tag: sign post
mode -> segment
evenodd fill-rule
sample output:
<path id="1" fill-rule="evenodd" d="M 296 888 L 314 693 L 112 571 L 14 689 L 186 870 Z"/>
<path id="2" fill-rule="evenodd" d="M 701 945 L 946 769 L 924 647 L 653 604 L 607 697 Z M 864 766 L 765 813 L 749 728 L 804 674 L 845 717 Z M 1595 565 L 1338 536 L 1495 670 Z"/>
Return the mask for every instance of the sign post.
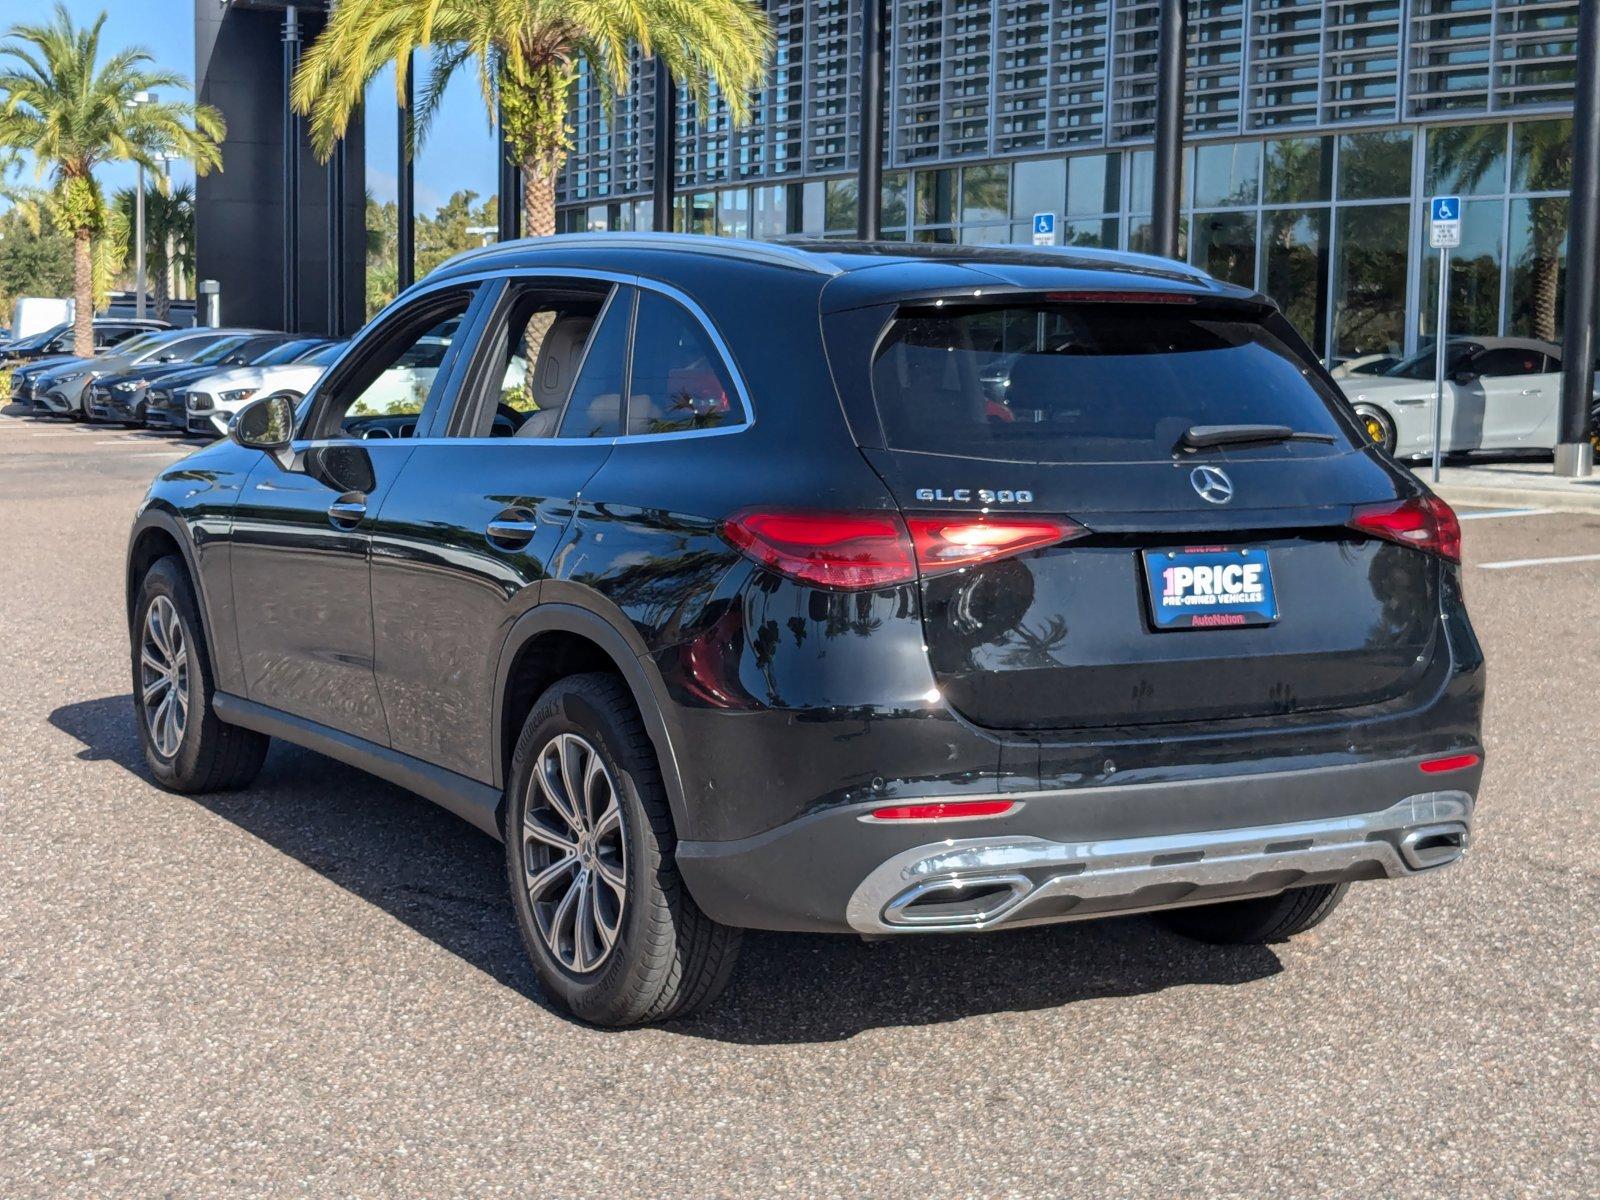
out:
<path id="1" fill-rule="evenodd" d="M 1442 425 L 1447 347 L 1448 275 L 1451 249 L 1461 244 L 1461 202 L 1458 196 L 1437 196 L 1430 199 L 1430 246 L 1440 251 L 1439 283 L 1436 326 L 1435 385 L 1433 416 L 1432 483 L 1440 482 L 1442 450 Z"/>
<path id="2" fill-rule="evenodd" d="M 1052 246 L 1056 244 L 1056 214 L 1052 212 L 1043 212 L 1033 214 L 1033 230 L 1032 241 L 1035 246 Z"/>

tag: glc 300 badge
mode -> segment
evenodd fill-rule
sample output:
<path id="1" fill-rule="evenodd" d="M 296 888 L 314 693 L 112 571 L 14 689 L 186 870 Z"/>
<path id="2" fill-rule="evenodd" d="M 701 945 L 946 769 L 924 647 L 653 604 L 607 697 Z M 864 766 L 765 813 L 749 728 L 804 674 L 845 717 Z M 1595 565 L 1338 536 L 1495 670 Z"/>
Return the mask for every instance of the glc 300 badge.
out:
<path id="1" fill-rule="evenodd" d="M 1034 495 L 1030 490 L 1010 489 L 991 490 L 984 488 L 973 489 L 959 488 L 947 490 L 940 488 L 917 488 L 914 494 L 917 501 L 935 503 L 969 503 L 976 502 L 984 504 L 1028 504 L 1034 502 Z"/>

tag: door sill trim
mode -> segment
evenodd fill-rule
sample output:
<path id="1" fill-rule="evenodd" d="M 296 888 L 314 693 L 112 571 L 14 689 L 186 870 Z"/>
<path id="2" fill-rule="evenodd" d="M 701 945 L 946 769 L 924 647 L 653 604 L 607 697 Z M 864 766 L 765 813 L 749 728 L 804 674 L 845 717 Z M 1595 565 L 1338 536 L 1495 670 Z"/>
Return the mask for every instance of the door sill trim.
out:
<path id="1" fill-rule="evenodd" d="M 498 817 L 502 792 L 485 784 L 386 747 L 242 697 L 219 691 L 213 695 L 213 709 L 220 720 L 310 749 L 421 795 L 496 839 L 502 838 Z"/>

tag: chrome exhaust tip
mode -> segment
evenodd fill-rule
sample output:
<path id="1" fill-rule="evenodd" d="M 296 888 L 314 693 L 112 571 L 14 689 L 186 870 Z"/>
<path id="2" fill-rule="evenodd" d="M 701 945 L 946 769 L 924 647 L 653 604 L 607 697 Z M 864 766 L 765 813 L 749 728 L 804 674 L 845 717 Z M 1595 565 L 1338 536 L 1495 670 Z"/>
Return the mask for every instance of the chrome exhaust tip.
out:
<path id="1" fill-rule="evenodd" d="M 882 917 L 883 923 L 893 926 L 969 926 L 994 919 L 1020 902 L 1033 888 L 1032 882 L 1021 874 L 943 879 L 920 883 L 899 894 L 885 906 Z"/>
<path id="2" fill-rule="evenodd" d="M 1447 865 L 1460 859 L 1468 849 L 1469 833 L 1466 827 L 1460 823 L 1420 827 L 1408 831 L 1400 841 L 1400 852 L 1406 863 L 1414 870 L 1419 871 Z"/>

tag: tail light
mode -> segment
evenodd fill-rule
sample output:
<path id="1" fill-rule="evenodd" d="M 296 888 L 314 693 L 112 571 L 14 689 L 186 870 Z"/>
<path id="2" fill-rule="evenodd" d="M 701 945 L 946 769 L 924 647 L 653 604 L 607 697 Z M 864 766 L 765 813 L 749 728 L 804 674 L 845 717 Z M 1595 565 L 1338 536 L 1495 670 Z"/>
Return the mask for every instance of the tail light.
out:
<path id="1" fill-rule="evenodd" d="M 887 587 L 915 581 L 919 575 L 933 575 L 1055 544 L 1088 532 L 1070 521 L 1041 518 L 987 518 L 960 516 L 915 516 L 906 521 L 894 513 L 749 511 L 732 516 L 722 527 L 723 536 L 746 555 L 765 566 L 796 579 L 836 590 L 860 590 Z"/>
<path id="2" fill-rule="evenodd" d="M 1459 563 L 1461 558 L 1461 538 L 1459 521 L 1448 504 L 1434 496 L 1426 495 L 1391 504 L 1357 506 L 1350 522 L 1351 527 L 1378 537 L 1435 554 L 1451 562 Z"/>

